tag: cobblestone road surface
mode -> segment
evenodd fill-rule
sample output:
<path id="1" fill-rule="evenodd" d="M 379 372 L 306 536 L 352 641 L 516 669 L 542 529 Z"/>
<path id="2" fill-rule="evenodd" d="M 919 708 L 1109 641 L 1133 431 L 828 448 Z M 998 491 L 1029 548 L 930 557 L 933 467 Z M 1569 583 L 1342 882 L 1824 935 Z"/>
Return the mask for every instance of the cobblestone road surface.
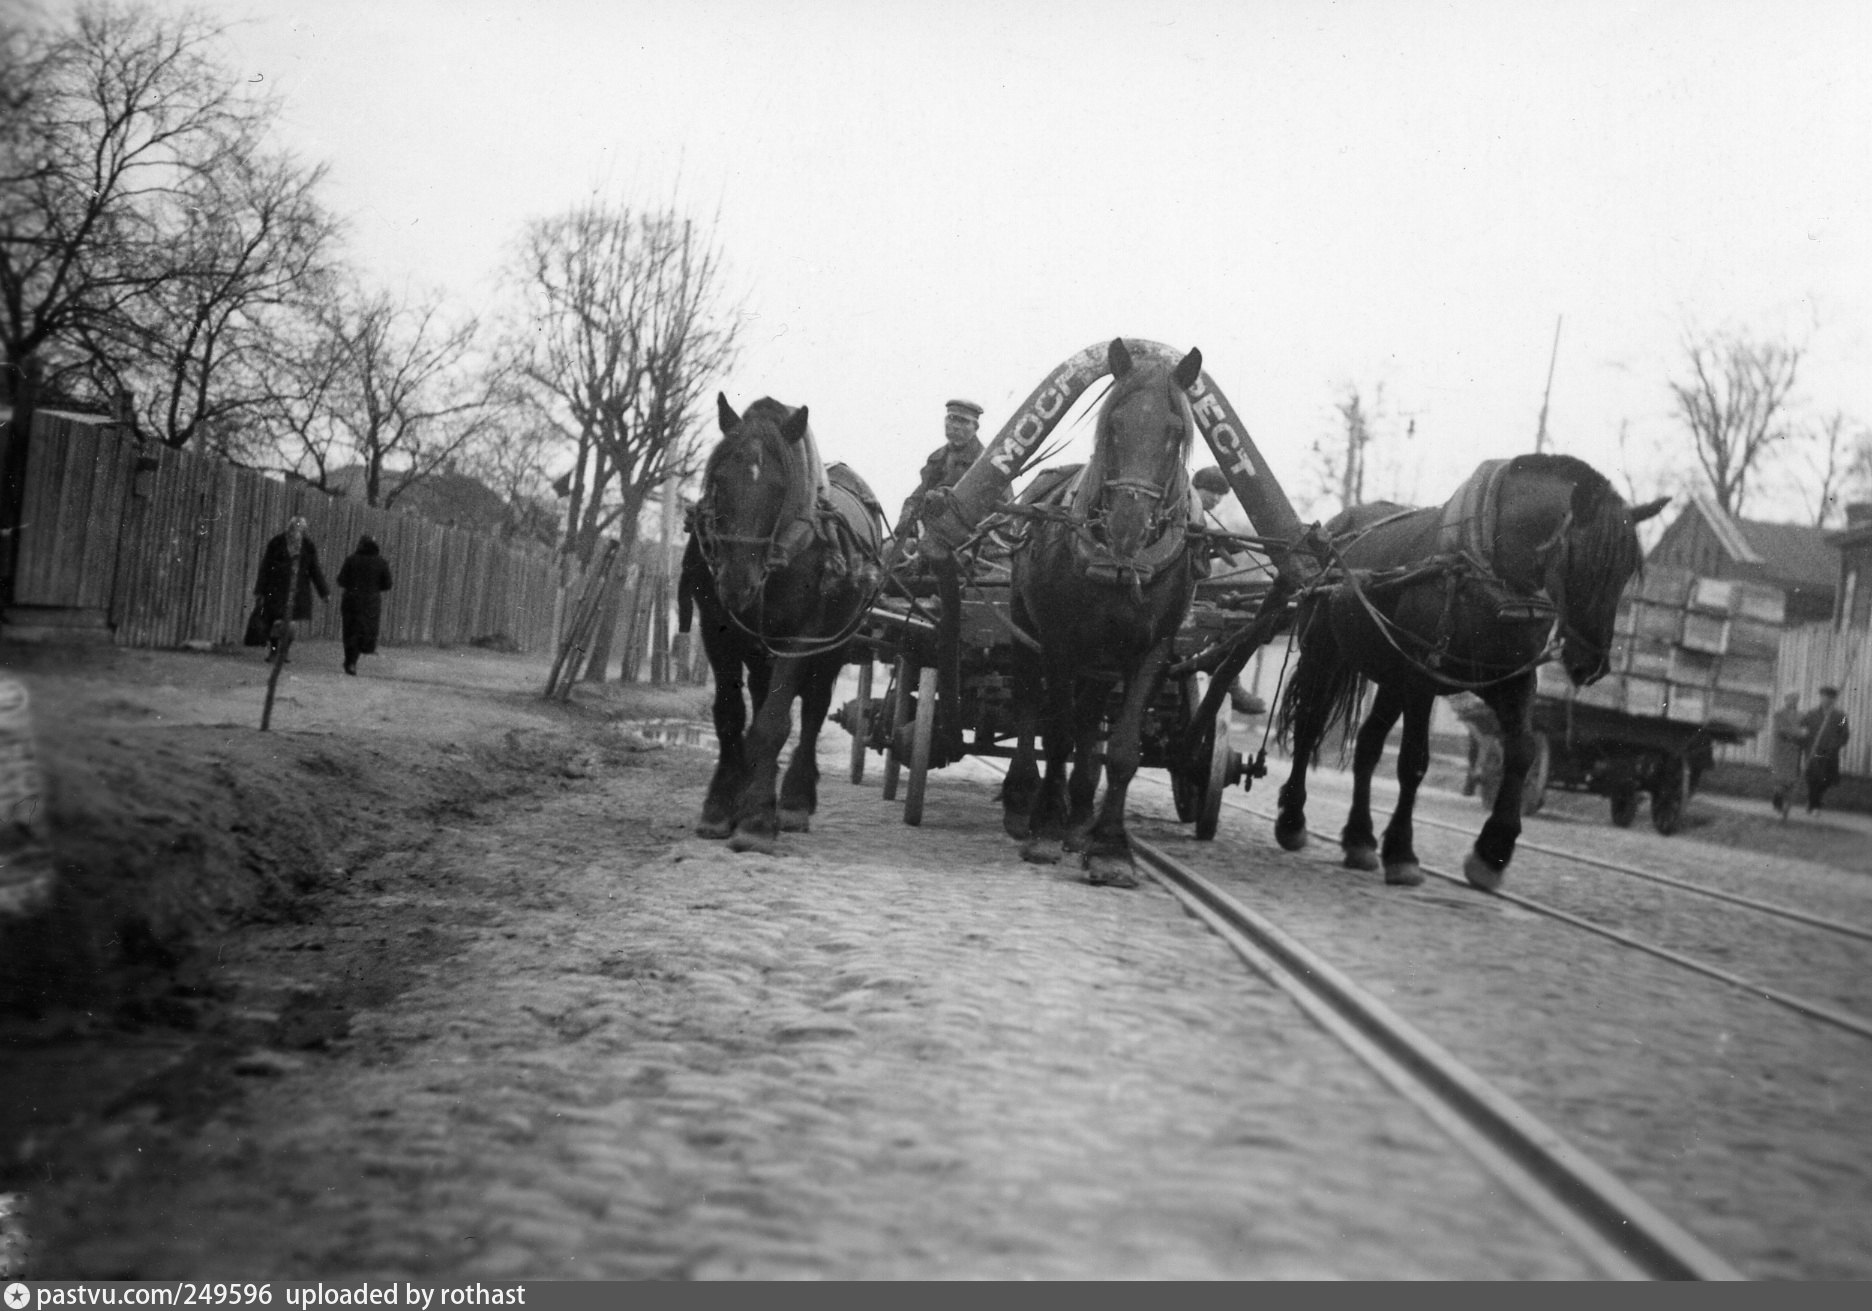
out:
<path id="1" fill-rule="evenodd" d="M 49 1248 L 66 1269 L 151 1277 L 1066 1277 L 1581 1278 L 1594 1272 L 1159 890 L 1106 891 L 1014 860 L 982 784 L 942 778 L 921 829 L 907 830 L 876 788 L 842 782 L 842 745 L 833 738 L 820 820 L 776 857 L 738 856 L 686 835 L 700 798 L 704 756 L 675 750 L 647 783 L 613 777 L 548 801 L 464 821 L 423 851 L 388 853 L 360 871 L 329 925 L 254 936 L 227 968 L 261 998 L 289 957 L 303 971 L 309 935 L 397 952 L 380 925 L 415 922 L 410 941 L 443 940 L 408 991 L 349 1016 L 348 1031 L 321 1050 L 247 1052 L 241 1069 L 254 1091 L 187 1130 L 143 1129 L 152 1164 L 137 1187 L 66 1195 Z"/>

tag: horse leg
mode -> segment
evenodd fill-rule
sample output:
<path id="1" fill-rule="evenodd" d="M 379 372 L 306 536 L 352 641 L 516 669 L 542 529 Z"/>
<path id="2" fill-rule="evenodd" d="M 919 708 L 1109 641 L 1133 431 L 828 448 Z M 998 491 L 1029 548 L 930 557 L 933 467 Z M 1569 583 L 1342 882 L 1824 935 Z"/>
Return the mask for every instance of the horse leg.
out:
<path id="1" fill-rule="evenodd" d="M 1156 642 L 1127 681 L 1120 711 L 1113 724 L 1106 745 L 1106 790 L 1083 860 L 1091 884 L 1128 888 L 1138 887 L 1139 879 L 1125 823 L 1128 788 L 1141 762 L 1141 734 L 1145 713 L 1157 693 L 1173 644 L 1169 637 Z"/>
<path id="2" fill-rule="evenodd" d="M 1072 765 L 1069 783 L 1065 846 L 1066 851 L 1084 852 L 1096 817 L 1094 807 L 1102 769 L 1099 753 L 1099 730 L 1107 701 L 1105 684 L 1082 679 L 1075 688 Z"/>
<path id="3" fill-rule="evenodd" d="M 1059 862 L 1067 824 L 1066 774 L 1069 755 L 1073 749 L 1074 703 L 1073 678 L 1058 668 L 1043 671 L 1044 701 L 1041 737 L 1045 760 L 1045 770 L 1030 818 L 1030 835 L 1021 848 L 1022 859 L 1032 863 L 1051 864 Z"/>
<path id="4" fill-rule="evenodd" d="M 1017 746 L 1001 788 L 1004 830 L 1015 841 L 1024 841 L 1031 835 L 1031 820 L 1041 783 L 1035 748 L 1036 720 L 1034 708 L 1039 701 L 1042 685 L 1038 655 L 1024 645 L 1016 643 L 1013 656 L 1013 713 Z M 1016 605 L 1016 624 L 1023 622 Z"/>
<path id="5" fill-rule="evenodd" d="M 1397 803 L 1384 835 L 1383 862 L 1386 884 L 1396 886 L 1417 886 L 1425 878 L 1414 852 L 1412 825 L 1415 799 L 1429 764 L 1429 728 L 1435 697 L 1431 692 L 1415 691 L 1404 695 L 1403 728 L 1397 767 L 1400 790 Z"/>
<path id="6" fill-rule="evenodd" d="M 1521 807 L 1526 773 L 1532 762 L 1535 750 L 1530 715 L 1535 679 L 1533 673 L 1482 694 L 1501 726 L 1503 754 L 1502 774 L 1494 806 L 1470 853 L 1464 857 L 1464 875 L 1471 884 L 1488 892 L 1499 887 L 1521 831 Z"/>
<path id="7" fill-rule="evenodd" d="M 1357 735 L 1353 763 L 1353 792 L 1349 814 L 1341 835 L 1345 867 L 1373 872 L 1379 868 L 1379 853 L 1371 816 L 1371 781 L 1382 754 L 1391 729 L 1404 709 L 1404 697 L 1381 683 L 1377 688 L 1371 709 Z"/>
<path id="8" fill-rule="evenodd" d="M 816 758 L 817 738 L 829 708 L 838 677 L 845 664 L 843 654 L 813 657 L 804 673 L 800 695 L 801 713 L 800 737 L 781 783 L 779 803 L 779 823 L 782 831 L 809 832 L 811 814 L 816 812 L 816 786 L 820 773 Z"/>
<path id="9" fill-rule="evenodd" d="M 1328 625 L 1322 621 L 1306 623 L 1299 636 L 1300 656 L 1284 696 L 1283 713 L 1290 715 L 1293 745 L 1289 777 L 1278 794 L 1275 836 L 1280 846 L 1289 852 L 1305 849 L 1308 839 L 1305 811 L 1307 797 L 1306 776 L 1337 699 L 1336 689 L 1343 679 L 1355 676 L 1343 664 Z"/>
<path id="10" fill-rule="evenodd" d="M 741 657 L 705 640 L 705 649 L 711 664 L 715 685 L 711 716 L 718 741 L 718 760 L 705 797 L 701 816 L 695 831 L 699 836 L 712 839 L 727 838 L 733 830 L 736 807 L 747 777 L 744 733 L 749 710 L 743 696 L 743 675 Z"/>
<path id="11" fill-rule="evenodd" d="M 768 854 L 774 851 L 779 827 L 776 787 L 779 755 L 792 729 L 792 703 L 799 690 L 802 660 L 794 657 L 777 660 L 770 685 L 758 706 L 745 742 L 749 765 L 747 781 L 736 808 L 734 832 L 729 841 L 730 849 L 740 852 L 751 851 Z"/>

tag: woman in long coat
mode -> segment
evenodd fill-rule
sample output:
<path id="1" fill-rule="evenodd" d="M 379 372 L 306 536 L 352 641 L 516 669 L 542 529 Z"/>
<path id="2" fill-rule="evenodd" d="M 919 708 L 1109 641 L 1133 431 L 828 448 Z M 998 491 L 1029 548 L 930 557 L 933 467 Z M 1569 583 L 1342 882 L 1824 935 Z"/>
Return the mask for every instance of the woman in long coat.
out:
<path id="1" fill-rule="evenodd" d="M 254 590 L 266 629 L 270 633 L 275 622 L 283 619 L 308 620 L 312 617 L 312 595 L 315 588 L 321 599 L 329 599 L 329 588 L 319 564 L 316 546 L 306 534 L 307 519 L 294 516 L 284 531 L 271 538 L 264 549 Z M 269 640 L 268 657 L 274 654 L 273 644 Z"/>
<path id="2" fill-rule="evenodd" d="M 360 538 L 355 550 L 343 563 L 336 581 L 342 590 L 341 610 L 344 650 L 344 672 L 354 676 L 359 655 L 375 653 L 378 641 L 383 593 L 392 588 L 391 572 L 374 539 L 366 534 Z"/>
<path id="3" fill-rule="evenodd" d="M 1783 707 L 1773 715 L 1771 723 L 1772 738 L 1770 759 L 1774 809 L 1786 820 L 1791 808 L 1791 800 L 1801 781 L 1804 749 L 1807 734 L 1799 708 L 1799 692 L 1788 692 L 1785 697 Z"/>

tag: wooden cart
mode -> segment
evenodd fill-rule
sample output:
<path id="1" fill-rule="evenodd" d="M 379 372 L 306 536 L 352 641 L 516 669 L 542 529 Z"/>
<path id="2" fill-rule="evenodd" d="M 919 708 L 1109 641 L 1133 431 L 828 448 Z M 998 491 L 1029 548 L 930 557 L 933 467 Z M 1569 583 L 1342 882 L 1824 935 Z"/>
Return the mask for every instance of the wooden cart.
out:
<path id="1" fill-rule="evenodd" d="M 873 608 L 871 624 L 862 639 L 874 658 L 859 662 L 858 695 L 833 717 L 852 734 L 851 781 L 862 782 L 867 750 L 883 753 L 883 797 L 892 801 L 903 783 L 905 823 L 921 823 L 928 774 L 967 755 L 1012 758 L 1018 747 L 1014 679 L 1015 649 L 1005 570 L 983 582 L 970 584 L 945 606 L 939 587 L 911 595 L 886 596 Z M 1204 708 L 1208 677 L 1191 669 L 1169 676 L 1145 717 L 1140 766 L 1168 770 L 1179 821 L 1193 823 L 1199 839 L 1215 837 L 1224 792 L 1247 778 L 1251 767 L 1230 743 L 1228 707 Z M 1258 603 L 1256 591 L 1235 583 L 1211 588 L 1202 585 L 1176 640 L 1175 656 L 1180 660 L 1198 653 L 1244 621 L 1244 608 Z M 891 669 L 883 695 L 872 695 L 875 662 Z M 944 694 L 944 666 L 952 668 L 953 693 Z M 1117 711 L 1120 698 L 1115 682 L 1109 714 Z"/>

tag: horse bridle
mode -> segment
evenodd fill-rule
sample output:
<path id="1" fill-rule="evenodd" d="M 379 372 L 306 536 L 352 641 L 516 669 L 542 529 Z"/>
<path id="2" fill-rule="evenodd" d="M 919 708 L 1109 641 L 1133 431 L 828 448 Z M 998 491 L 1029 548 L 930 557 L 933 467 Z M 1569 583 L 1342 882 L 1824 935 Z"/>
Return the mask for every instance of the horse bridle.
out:
<path id="1" fill-rule="evenodd" d="M 715 480 L 712 469 L 705 473 L 703 495 L 696 507 L 694 523 L 698 549 L 719 593 L 719 563 L 715 548 L 719 545 L 766 546 L 755 587 L 756 611 L 752 628 L 727 606 L 721 607 L 729 622 L 773 658 L 808 657 L 830 651 L 844 644 L 868 618 L 867 607 L 857 607 L 853 619 L 832 637 L 810 642 L 803 639 L 774 639 L 765 632 L 765 605 L 767 585 L 773 574 L 785 569 L 816 537 L 813 519 L 796 505 L 799 498 L 791 495 L 776 515 L 773 527 L 765 534 L 738 534 L 721 532 L 716 528 L 713 504 Z M 865 551 L 872 564 L 883 564 L 875 552 Z"/>

